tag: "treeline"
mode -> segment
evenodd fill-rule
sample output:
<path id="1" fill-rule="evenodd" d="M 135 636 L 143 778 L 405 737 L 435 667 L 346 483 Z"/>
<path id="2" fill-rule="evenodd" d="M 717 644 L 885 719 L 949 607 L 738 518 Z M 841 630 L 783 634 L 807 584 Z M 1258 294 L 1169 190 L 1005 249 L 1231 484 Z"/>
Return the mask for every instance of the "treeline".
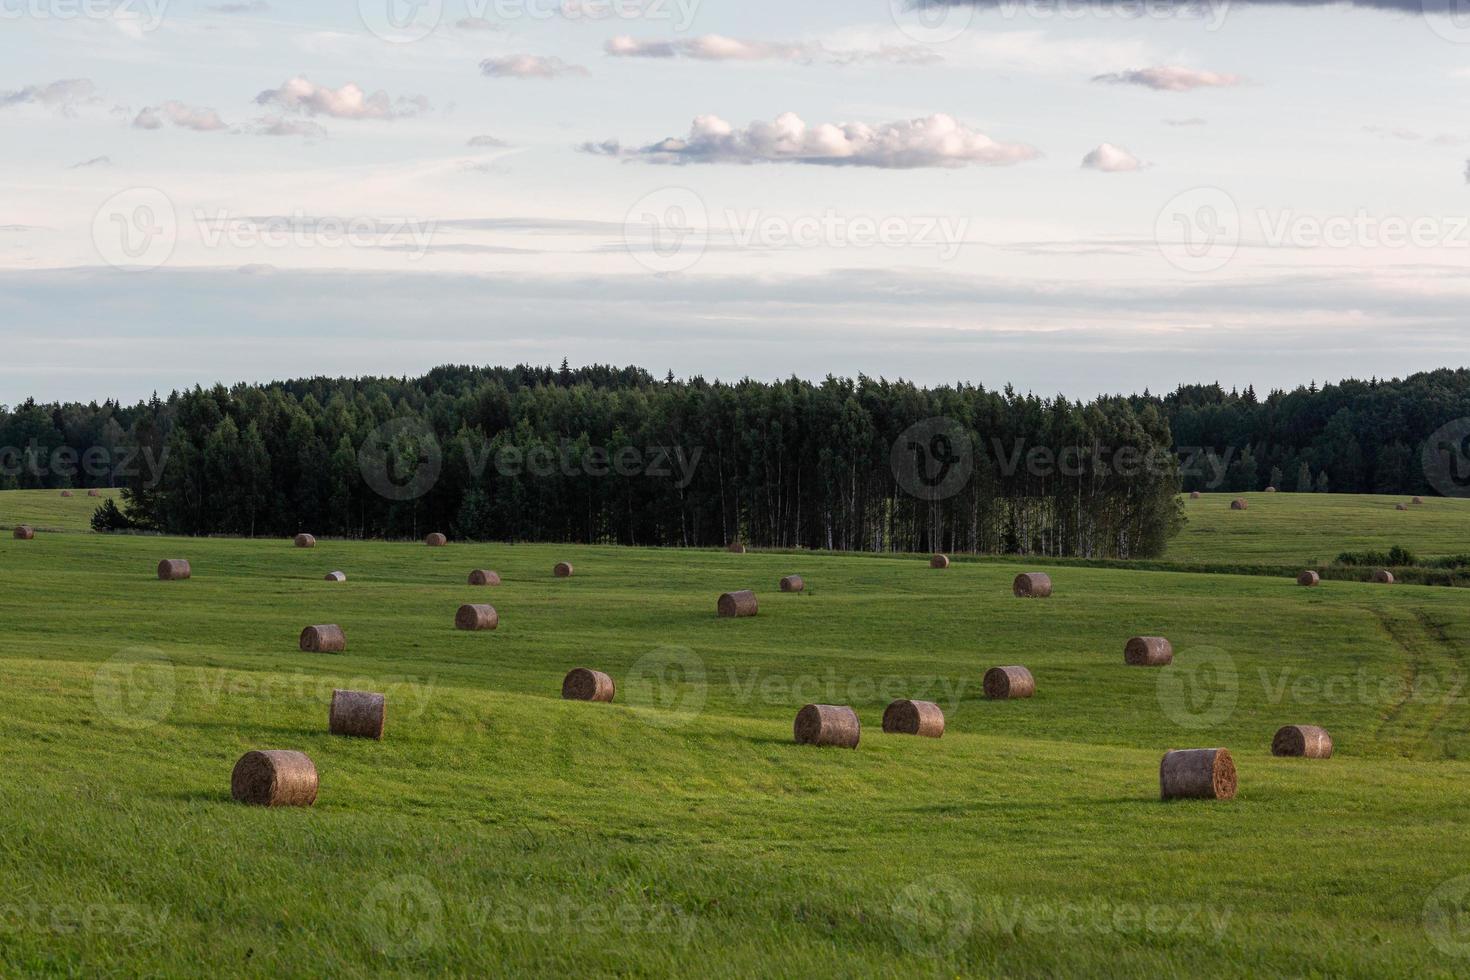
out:
<path id="1" fill-rule="evenodd" d="M 1161 408 L 1109 397 L 1086 404 L 962 386 L 928 389 L 875 379 L 728 383 L 656 378 L 638 369 L 568 368 L 442 367 L 419 379 L 316 379 L 187 391 L 136 405 L 24 405 L 0 415 L 0 445 L 27 447 L 33 466 L 0 476 L 8 486 L 116 485 L 125 487 L 123 514 L 102 516 L 104 526 L 132 525 L 182 534 L 286 535 L 300 530 L 346 537 L 415 537 L 439 529 L 461 539 L 611 542 L 634 545 L 711 546 L 738 540 L 755 546 L 1130 557 L 1158 554 L 1182 521 L 1175 497 L 1180 482 Z M 110 465 L 68 473 L 55 464 L 59 447 L 79 455 L 100 446 Z"/>

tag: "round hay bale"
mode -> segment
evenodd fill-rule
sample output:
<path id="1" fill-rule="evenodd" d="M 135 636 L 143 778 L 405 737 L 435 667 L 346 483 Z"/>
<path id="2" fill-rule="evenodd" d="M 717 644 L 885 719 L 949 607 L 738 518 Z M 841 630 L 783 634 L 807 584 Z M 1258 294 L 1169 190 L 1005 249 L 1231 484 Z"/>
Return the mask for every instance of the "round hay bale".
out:
<path id="1" fill-rule="evenodd" d="M 728 552 L 736 554 L 743 554 L 747 553 L 747 548 L 741 543 L 737 542 L 733 542 L 726 546 Z"/>
<path id="2" fill-rule="evenodd" d="M 101 496 L 100 492 L 96 488 L 88 489 L 87 496 L 89 497 L 96 498 Z"/>
<path id="3" fill-rule="evenodd" d="M 245 804 L 267 806 L 312 806 L 316 799 L 319 783 L 317 771 L 311 760 L 302 752 L 286 750 L 247 751 L 236 763 L 231 776 L 231 792 L 234 799 Z"/>
<path id="4" fill-rule="evenodd" d="M 857 714 L 851 707 L 819 704 L 808 704 L 797 713 L 793 728 L 795 742 L 799 744 L 856 748 L 860 738 L 860 724 Z"/>
<path id="5" fill-rule="evenodd" d="M 1210 749 L 1172 750 L 1166 753 L 1160 763 L 1160 790 L 1162 799 L 1214 799 L 1227 800 L 1235 797 L 1237 789 L 1237 774 L 1229 750 L 1222 748 Z"/>
<path id="6" fill-rule="evenodd" d="M 499 586 L 501 582 L 500 576 L 494 571 L 490 570 L 476 569 L 469 574 L 468 583 L 473 586 Z"/>
<path id="7" fill-rule="evenodd" d="M 1321 584 L 1320 574 L 1313 570 L 1305 570 L 1298 575 L 1297 584 L 1303 587 L 1315 587 Z"/>
<path id="8" fill-rule="evenodd" d="M 1409 509 L 1408 506 L 1402 503 L 1395 504 L 1395 511 L 1406 511 Z"/>
<path id="9" fill-rule="evenodd" d="M 554 576 L 560 578 L 572 577 L 574 569 L 570 563 L 564 562 L 560 562 L 555 565 L 554 570 Z"/>
<path id="10" fill-rule="evenodd" d="M 324 580 L 335 582 L 345 582 L 347 578 L 344 572 L 338 570 L 327 573 Z"/>
<path id="11" fill-rule="evenodd" d="M 1202 493 L 1197 490 L 1190 493 L 1190 499 L 1197 500 L 1202 498 Z"/>
<path id="12" fill-rule="evenodd" d="M 333 690 L 329 715 L 329 730 L 330 734 L 382 740 L 386 718 L 386 699 L 384 694 L 349 690 Z"/>
<path id="13" fill-rule="evenodd" d="M 1236 498 L 1231 502 L 1230 509 L 1237 511 L 1243 511 L 1248 510 L 1248 502 L 1242 498 Z"/>
<path id="14" fill-rule="evenodd" d="M 1423 497 L 1416 496 L 1412 498 L 1411 503 L 1415 505 L 1422 505 L 1424 502 Z"/>
<path id="15" fill-rule="evenodd" d="M 316 540 L 313 535 L 305 533 L 299 533 L 293 539 L 295 548 L 314 548 L 316 545 Z"/>
<path id="16" fill-rule="evenodd" d="M 588 668 L 575 668 L 565 676 L 562 687 L 562 699 L 586 701 L 609 702 L 614 701 L 615 685 L 611 677 L 605 673 Z"/>
<path id="17" fill-rule="evenodd" d="M 792 593 L 796 593 L 804 591 L 804 579 L 799 575 L 789 575 L 784 577 L 780 580 L 779 587 L 781 592 Z"/>
<path id="18" fill-rule="evenodd" d="M 63 490 L 59 495 L 63 498 L 69 498 L 73 497 L 73 493 L 69 490 Z"/>
<path id="19" fill-rule="evenodd" d="M 1029 670 L 1023 666 L 992 667 L 983 676 L 983 689 L 986 697 L 995 700 L 1030 698 L 1035 694 L 1035 680 Z"/>
<path id="20" fill-rule="evenodd" d="M 445 535 L 439 532 L 435 532 L 427 535 L 424 541 L 425 545 L 432 547 L 442 547 L 447 545 L 447 539 Z"/>
<path id="21" fill-rule="evenodd" d="M 1125 661 L 1126 665 L 1156 667 L 1170 665 L 1173 659 L 1172 643 L 1164 637 L 1140 637 L 1132 637 L 1125 646 Z"/>
<path id="22" fill-rule="evenodd" d="M 300 634 L 299 647 L 302 652 L 335 653 L 343 652 L 346 646 L 345 635 L 340 626 L 333 624 L 307 626 Z"/>
<path id="23" fill-rule="evenodd" d="M 1384 569 L 1378 569 L 1373 573 L 1372 582 L 1379 584 L 1394 584 L 1395 578 L 1391 571 Z"/>
<path id="24" fill-rule="evenodd" d="M 750 590 L 723 593 L 718 599 L 717 608 L 718 616 L 724 618 L 743 618 L 757 615 L 758 605 L 755 593 Z"/>
<path id="25" fill-rule="evenodd" d="M 949 557 L 943 554 L 934 554 L 930 560 L 930 567 L 936 569 L 947 569 L 950 565 L 950 561 Z"/>
<path id="26" fill-rule="evenodd" d="M 1329 734 L 1325 729 L 1315 726 L 1300 726 L 1288 725 L 1279 729 L 1273 737 L 1271 749 L 1274 756 L 1283 757 L 1298 757 L 1320 759 L 1331 758 L 1333 751 L 1333 743 Z"/>
<path id="27" fill-rule="evenodd" d="M 183 559 L 166 559 L 159 562 L 157 573 L 160 580 L 182 580 L 191 578 L 191 568 L 189 562 Z"/>
<path id="28" fill-rule="evenodd" d="M 465 604 L 460 606 L 456 613 L 455 622 L 456 629 L 470 631 L 495 630 L 498 625 L 498 614 L 493 606 L 486 604 Z"/>
<path id="29" fill-rule="evenodd" d="M 936 703 L 925 701 L 900 699 L 892 702 L 885 710 L 882 721 L 882 730 L 886 733 L 915 735 L 925 737 L 938 738 L 943 735 L 945 723 L 943 712 Z"/>
<path id="30" fill-rule="evenodd" d="M 1268 486 L 1264 492 L 1273 494 L 1277 492 L 1277 488 L 1273 486 Z"/>
<path id="31" fill-rule="evenodd" d="M 1048 574 L 1036 572 L 1018 574 L 1013 583 L 1013 592 L 1016 597 L 1027 598 L 1046 598 L 1052 595 L 1052 582 Z"/>
<path id="32" fill-rule="evenodd" d="M 35 535 L 34 528 L 28 525 L 19 525 L 14 528 L 13 534 L 14 538 L 22 540 L 29 540 L 33 539 Z"/>

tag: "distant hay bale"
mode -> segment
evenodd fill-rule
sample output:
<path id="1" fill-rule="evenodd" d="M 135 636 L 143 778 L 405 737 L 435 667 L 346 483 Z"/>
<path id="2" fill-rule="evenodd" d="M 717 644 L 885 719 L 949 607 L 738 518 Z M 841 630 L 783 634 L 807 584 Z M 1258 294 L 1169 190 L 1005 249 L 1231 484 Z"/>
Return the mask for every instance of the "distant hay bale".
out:
<path id="1" fill-rule="evenodd" d="M 942 710 L 934 702 L 900 699 L 892 702 L 885 710 L 882 721 L 882 730 L 886 733 L 915 735 L 925 737 L 938 738 L 943 735 L 945 722 Z"/>
<path id="2" fill-rule="evenodd" d="M 386 699 L 384 694 L 349 690 L 333 690 L 329 715 L 329 730 L 331 734 L 380 740 L 383 736 L 386 718 Z"/>
<path id="3" fill-rule="evenodd" d="M 476 569 L 469 574 L 468 583 L 473 586 L 497 586 L 501 584 L 500 576 L 494 571 L 490 570 Z"/>
<path id="4" fill-rule="evenodd" d="M 35 535 L 34 528 L 28 525 L 19 525 L 15 527 L 13 532 L 14 538 L 22 540 L 29 540 L 33 539 Z"/>
<path id="5" fill-rule="evenodd" d="M 718 616 L 724 618 L 743 618 L 757 615 L 758 609 L 758 602 L 755 594 L 751 589 L 733 592 L 728 592 L 721 595 L 718 600 L 717 609 Z"/>
<path id="6" fill-rule="evenodd" d="M 789 575 L 784 577 L 780 580 L 779 587 L 781 592 L 792 593 L 796 593 L 804 591 L 804 579 L 799 575 Z"/>
<path id="7" fill-rule="evenodd" d="M 1286 757 L 1300 757 L 1318 759 L 1331 758 L 1333 751 L 1333 743 L 1329 734 L 1325 729 L 1315 726 L 1302 726 L 1288 725 L 1279 729 L 1273 738 L 1271 747 L 1273 756 Z"/>
<path id="8" fill-rule="evenodd" d="M 861 726 L 857 714 L 851 707 L 820 704 L 808 704 L 797 713 L 793 728 L 795 742 L 802 744 L 833 747 L 856 748 L 859 742 Z"/>
<path id="9" fill-rule="evenodd" d="M 1273 486 L 1268 486 L 1264 492 L 1273 494 L 1277 492 L 1277 488 Z"/>
<path id="10" fill-rule="evenodd" d="M 1416 496 L 1412 498 L 1411 503 L 1415 505 L 1422 505 L 1424 502 L 1423 497 Z"/>
<path id="11" fill-rule="evenodd" d="M 427 535 L 423 542 L 430 547 L 442 547 L 447 545 L 447 539 L 445 535 L 439 532 L 435 532 Z"/>
<path id="12" fill-rule="evenodd" d="M 989 699 L 996 700 L 1031 698 L 1035 692 L 1035 681 L 1030 671 L 1024 666 L 991 667 L 984 675 L 982 684 L 985 696 Z"/>
<path id="13" fill-rule="evenodd" d="M 294 538 L 294 546 L 298 548 L 314 548 L 316 545 L 316 540 L 313 535 L 305 533 L 299 533 Z"/>
<path id="14" fill-rule="evenodd" d="M 1025 598 L 1046 598 L 1051 596 L 1053 587 L 1049 575 L 1037 572 L 1018 574 L 1013 583 L 1013 592 L 1016 597 Z"/>
<path id="15" fill-rule="evenodd" d="M 1244 511 L 1248 509 L 1248 502 L 1242 498 L 1236 498 L 1231 502 L 1230 509 L 1237 511 Z"/>
<path id="16" fill-rule="evenodd" d="M 1228 749 L 1212 749 L 1171 750 L 1164 755 L 1160 765 L 1160 790 L 1162 799 L 1210 799 L 1227 800 L 1235 797 L 1237 789 L 1237 773 Z"/>
<path id="17" fill-rule="evenodd" d="M 615 692 L 615 685 L 611 677 L 605 673 L 588 668 L 575 668 L 565 676 L 562 687 L 562 699 L 585 701 L 610 702 L 614 700 Z"/>
<path id="18" fill-rule="evenodd" d="M 307 626 L 300 634 L 299 643 L 300 650 L 305 652 L 334 653 L 344 652 L 346 644 L 345 635 L 340 626 L 333 624 Z"/>
<path id="19" fill-rule="evenodd" d="M 325 577 L 325 581 L 344 582 L 348 579 L 343 571 L 338 570 L 327 573 Z"/>
<path id="20" fill-rule="evenodd" d="M 1402 503 L 1395 504 L 1395 511 L 1406 511 L 1409 509 L 1408 506 Z"/>
<path id="21" fill-rule="evenodd" d="M 231 791 L 234 799 L 245 804 L 267 806 L 312 806 L 316 799 L 319 783 L 317 772 L 313 762 L 302 752 L 286 750 L 247 751 L 236 763 L 231 776 Z"/>
<path id="22" fill-rule="evenodd" d="M 1315 587 L 1319 585 L 1321 580 L 1319 573 L 1313 570 L 1305 570 L 1298 575 L 1297 584 L 1303 587 Z"/>
<path id="23" fill-rule="evenodd" d="M 565 562 L 560 562 L 555 565 L 554 570 L 555 577 L 563 578 L 572 576 L 574 571 L 572 564 Z"/>
<path id="24" fill-rule="evenodd" d="M 73 497 L 73 493 L 69 490 L 63 490 L 59 495 L 63 498 L 69 498 Z"/>
<path id="25" fill-rule="evenodd" d="M 498 614 L 493 606 L 486 604 L 465 604 L 460 606 L 456 613 L 455 622 L 456 629 L 470 631 L 495 630 L 498 625 Z"/>
<path id="26" fill-rule="evenodd" d="M 1395 578 L 1391 571 L 1384 569 L 1378 569 L 1373 573 L 1372 582 L 1379 584 L 1395 584 Z"/>
<path id="27" fill-rule="evenodd" d="M 191 570 L 190 563 L 183 559 L 166 559 L 159 562 L 157 573 L 160 580 L 182 580 L 191 578 Z"/>
<path id="28" fill-rule="evenodd" d="M 1135 666 L 1166 666 L 1172 663 L 1173 657 L 1172 643 L 1164 637 L 1140 637 L 1132 637 L 1125 646 L 1125 664 Z"/>
<path id="29" fill-rule="evenodd" d="M 96 498 L 101 496 L 100 491 L 94 488 L 88 490 L 87 495 L 89 497 Z"/>
<path id="30" fill-rule="evenodd" d="M 934 554 L 930 560 L 930 567 L 936 569 L 944 569 L 950 567 L 950 561 L 949 557 L 943 554 Z"/>
<path id="31" fill-rule="evenodd" d="M 743 554 L 747 553 L 747 549 L 744 544 L 737 542 L 732 542 L 727 545 L 727 551 L 736 554 Z"/>
<path id="32" fill-rule="evenodd" d="M 1197 500 L 1202 498 L 1202 493 L 1197 490 L 1190 493 L 1190 499 Z"/>

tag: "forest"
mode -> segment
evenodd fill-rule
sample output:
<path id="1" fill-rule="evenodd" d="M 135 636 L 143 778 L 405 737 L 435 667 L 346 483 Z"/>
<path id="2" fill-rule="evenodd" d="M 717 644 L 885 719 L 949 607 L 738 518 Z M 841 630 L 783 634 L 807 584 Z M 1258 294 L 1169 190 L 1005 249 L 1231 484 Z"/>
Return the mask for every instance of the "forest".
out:
<path id="1" fill-rule="evenodd" d="M 310 379 L 183 391 L 128 406 L 114 401 L 0 407 L 0 488 L 121 487 L 124 505 L 99 511 L 98 529 L 260 536 L 309 532 L 325 536 L 411 538 L 436 530 L 467 540 L 592 542 L 698 547 L 739 541 L 753 546 L 911 552 L 942 551 L 1120 558 L 1157 556 L 1183 521 L 1175 495 L 1181 490 L 1431 493 L 1419 456 L 1423 441 L 1444 423 L 1470 415 L 1470 370 L 1442 370 L 1391 381 L 1349 381 L 1258 395 L 1211 386 L 1182 386 L 1167 395 L 1101 396 L 1089 402 L 960 384 L 928 388 L 875 378 L 728 382 L 656 377 L 639 368 L 569 367 L 443 366 L 419 378 Z"/>

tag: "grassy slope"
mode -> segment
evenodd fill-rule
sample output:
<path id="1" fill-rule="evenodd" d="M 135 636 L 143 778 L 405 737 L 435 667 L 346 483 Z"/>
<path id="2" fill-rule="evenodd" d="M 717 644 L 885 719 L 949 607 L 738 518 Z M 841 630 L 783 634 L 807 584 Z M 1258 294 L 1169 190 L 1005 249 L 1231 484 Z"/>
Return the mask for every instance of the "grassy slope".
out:
<path id="1" fill-rule="evenodd" d="M 288 543 L 41 535 L 33 542 L 0 541 L 11 623 L 3 642 L 6 781 L 0 784 L 0 870 L 10 904 L 0 972 L 325 974 L 363 971 L 521 974 L 569 971 L 788 975 L 802 970 L 889 974 L 1442 973 L 1465 967 L 1425 939 L 1424 904 L 1438 884 L 1470 870 L 1470 841 L 1462 832 L 1470 718 L 1448 692 L 1461 682 L 1470 615 L 1457 590 L 1328 583 L 1314 591 L 1271 579 L 1059 568 L 1057 596 L 1043 603 L 1010 598 L 1011 565 L 964 562 L 942 573 L 910 561 L 575 548 L 337 543 L 296 551 Z M 318 763 L 323 790 L 313 810 L 280 812 L 237 807 L 228 798 L 229 767 L 243 750 L 299 747 Z M 1164 748 L 1224 744 L 1235 752 L 1243 789 L 1232 804 L 1157 802 L 1157 761 Z M 852 702 L 866 725 L 858 752 L 805 749 L 789 742 L 795 708 L 812 699 Z M 379 744 L 323 734 L 333 685 L 388 691 L 389 736 Z M 926 692 L 945 705 L 950 729 L 940 742 L 882 735 L 878 722 L 888 696 Z M 1285 722 L 1327 724 L 1340 752 L 1326 763 L 1272 759 L 1269 735 Z M 584 663 L 608 670 L 620 683 L 617 705 L 566 704 L 556 697 L 563 671 Z M 1040 691 L 1031 702 L 985 703 L 979 674 L 1000 662 L 1031 665 Z M 1120 647 L 1135 632 L 1171 635 L 1180 661 L 1165 672 L 1123 668 Z M 349 652 L 331 658 L 295 652 L 296 632 L 314 621 L 345 626 Z M 502 614 L 495 634 L 459 634 L 450 627 L 457 603 L 489 596 Z M 720 590 L 756 587 L 763 609 L 755 620 L 717 621 L 712 612 Z M 680 660 L 702 666 L 706 684 L 652 685 L 655 669 Z M 192 558 L 193 581 L 157 583 L 152 566 L 165 555 Z M 488 592 L 461 584 L 472 567 L 498 568 L 506 584 Z M 791 570 L 806 575 L 812 595 L 780 596 L 774 581 Z M 577 577 L 553 581 L 549 566 L 569 555 Z M 345 586 L 319 581 L 333 567 L 349 573 Z M 135 730 L 117 723 L 131 715 L 158 721 Z"/>
<path id="2" fill-rule="evenodd" d="M 88 497 L 86 489 L 72 491 L 75 496 L 63 499 L 57 490 L 28 490 L 0 492 L 0 528 L 9 529 L 20 524 L 30 524 L 38 530 L 90 531 L 90 518 L 104 500 L 114 495 L 115 491 L 106 489 L 100 490 L 101 498 Z"/>
<path id="3" fill-rule="evenodd" d="M 1398 544 L 1424 557 L 1470 553 L 1470 499 L 1429 498 L 1405 512 L 1395 511 L 1395 504 L 1410 502 L 1408 497 L 1334 494 L 1255 493 L 1251 494 L 1207 494 L 1198 500 L 1183 499 L 1189 524 L 1168 546 L 1166 559 L 1195 562 L 1204 561 L 1278 562 L 1306 565 L 1332 561 L 1342 551 L 1374 550 L 1383 552 Z M 1237 496 L 1245 496 L 1250 506 L 1246 512 L 1230 511 L 1229 504 Z"/>

